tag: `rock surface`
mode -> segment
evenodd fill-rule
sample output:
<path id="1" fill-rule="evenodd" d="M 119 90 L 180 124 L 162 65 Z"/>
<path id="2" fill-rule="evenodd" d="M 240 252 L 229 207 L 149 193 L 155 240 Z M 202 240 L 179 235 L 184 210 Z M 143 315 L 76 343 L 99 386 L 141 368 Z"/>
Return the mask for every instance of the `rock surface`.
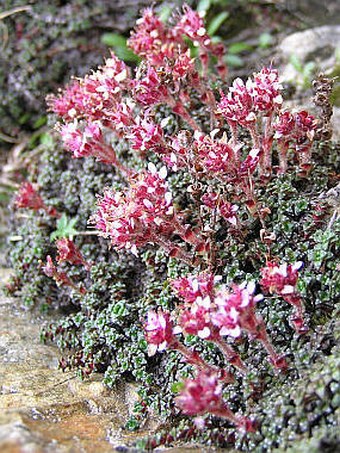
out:
<path id="1" fill-rule="evenodd" d="M 131 394 L 128 385 L 114 391 L 108 390 L 101 382 L 101 376 L 97 375 L 90 380 L 82 382 L 71 373 L 64 373 L 57 369 L 59 354 L 55 347 L 43 345 L 39 340 L 39 333 L 43 320 L 28 313 L 24 313 L 22 308 L 18 308 L 18 301 L 1 296 L 0 302 L 0 453 L 41 453 L 87 452 L 103 453 L 114 451 L 114 447 L 125 444 L 136 436 L 146 436 L 149 430 L 136 434 L 126 433 L 122 428 L 128 419 Z M 4 281 L 9 272 L 1 271 L 0 280 Z"/>
<path id="2" fill-rule="evenodd" d="M 317 27 L 294 33 L 284 38 L 278 47 L 278 50 L 285 64 L 284 70 L 281 74 L 282 79 L 286 81 L 295 81 L 295 83 L 303 83 L 304 72 L 307 64 L 312 64 L 316 71 L 321 71 L 327 74 L 332 72 L 336 65 L 339 65 L 340 37 L 340 25 L 324 25 L 326 26 Z M 292 64 L 292 57 L 296 60 L 297 64 Z M 301 68 L 297 67 L 301 64 Z"/>

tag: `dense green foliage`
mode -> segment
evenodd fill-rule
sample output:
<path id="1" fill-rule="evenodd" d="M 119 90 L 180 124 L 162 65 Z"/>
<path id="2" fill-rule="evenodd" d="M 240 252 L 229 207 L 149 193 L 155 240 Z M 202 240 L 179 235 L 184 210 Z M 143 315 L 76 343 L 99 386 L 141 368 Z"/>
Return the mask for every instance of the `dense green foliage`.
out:
<path id="1" fill-rule="evenodd" d="M 136 414 L 126 427 L 136 429 L 150 410 L 168 420 L 173 410 L 173 391 L 176 383 L 185 375 L 190 375 L 190 368 L 174 352 L 148 358 L 141 323 L 148 309 L 160 306 L 173 309 L 176 301 L 166 280 L 188 272 L 186 265 L 180 264 L 150 247 L 138 259 L 127 253 L 110 250 L 108 242 L 96 236 L 83 234 L 96 201 L 95 195 L 108 185 L 122 186 L 122 182 L 110 167 L 97 163 L 90 159 L 78 161 L 58 149 L 58 144 L 52 140 L 41 159 L 38 181 L 44 198 L 69 217 L 77 220 L 75 241 L 87 259 L 95 263 L 89 276 L 78 266 L 69 266 L 69 275 L 85 284 L 89 292 L 81 299 L 78 293 L 58 287 L 39 270 L 38 260 L 44 261 L 47 254 L 56 255 L 49 237 L 56 227 L 55 221 L 39 214 L 27 214 L 25 221 L 19 220 L 17 233 L 21 238 L 11 252 L 11 261 L 16 273 L 15 284 L 26 304 L 46 309 L 59 308 L 62 317 L 44 328 L 42 339 L 55 341 L 63 352 L 62 368 L 76 368 L 83 377 L 94 371 L 103 372 L 105 384 L 113 387 L 121 378 L 138 382 L 141 401 L 136 408 Z M 335 344 L 338 333 L 334 321 L 336 297 L 340 289 L 336 256 L 339 245 L 339 220 L 328 226 L 334 207 L 325 193 L 334 183 L 336 149 L 332 149 L 328 156 L 315 149 L 314 157 L 317 163 L 309 179 L 301 179 L 293 172 L 273 179 L 270 184 L 259 189 L 258 196 L 272 212 L 266 219 L 267 230 L 275 232 L 276 238 L 270 245 L 273 256 L 292 262 L 300 259 L 306 264 L 298 285 L 306 305 L 307 317 L 311 330 L 306 336 L 297 338 L 288 322 L 292 307 L 279 298 L 266 299 L 259 307 L 268 327 L 268 331 L 276 348 L 288 356 L 290 367 L 287 375 L 275 376 L 260 346 L 244 339 L 236 346 L 250 369 L 248 379 L 227 387 L 226 398 L 233 409 L 252 414 L 262 423 L 262 428 L 249 439 L 236 438 L 236 447 L 243 449 L 290 447 L 298 438 L 309 438 L 315 432 L 322 439 L 334 430 L 336 403 L 336 386 L 337 374 Z M 258 240 L 260 226 L 258 221 L 249 219 L 242 238 L 220 231 L 220 247 L 223 259 L 221 273 L 227 281 L 257 280 L 266 252 L 266 246 Z M 189 434 L 199 441 L 226 445 L 234 438 L 229 435 L 235 431 L 225 422 L 211 420 L 209 429 L 202 434 L 189 429 Z M 223 364 L 222 358 L 213 345 L 204 346 L 195 338 L 187 338 L 187 342 L 202 351 L 207 360 Z M 174 437 L 182 438 L 192 424 L 185 419 L 172 419 Z M 177 203 L 184 203 L 176 175 L 172 175 L 172 188 L 177 190 Z M 119 152 L 129 160 L 129 155 L 123 149 Z M 225 436 L 215 435 L 216 428 Z M 167 440 L 160 433 L 161 444 Z"/>
<path id="2" fill-rule="evenodd" d="M 3 97 L 0 108 L 0 131 L 13 137 L 21 130 L 30 130 L 39 128 L 46 122 L 44 97 L 67 81 L 71 75 L 81 75 L 98 65 L 101 61 L 101 57 L 106 51 L 106 46 L 101 43 L 102 35 L 107 31 L 125 32 L 132 26 L 140 8 L 147 3 L 141 0 L 130 6 L 116 2 L 77 0 L 66 2 L 59 0 L 48 1 L 40 0 L 25 3 L 19 0 L 3 0 L 1 4 L 1 12 L 4 16 L 0 29 L 1 52 L 0 61 L 0 85 Z"/>

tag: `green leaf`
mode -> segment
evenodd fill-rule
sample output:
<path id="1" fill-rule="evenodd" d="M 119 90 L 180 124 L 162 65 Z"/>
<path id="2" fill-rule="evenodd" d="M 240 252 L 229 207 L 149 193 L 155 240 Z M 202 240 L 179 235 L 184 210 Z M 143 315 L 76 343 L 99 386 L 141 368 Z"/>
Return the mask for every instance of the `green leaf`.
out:
<path id="1" fill-rule="evenodd" d="M 111 47 L 126 47 L 126 38 L 123 36 L 119 34 L 113 33 L 106 33 L 102 35 L 101 39 L 102 43 Z"/>
<path id="2" fill-rule="evenodd" d="M 237 55 L 229 54 L 230 55 L 226 55 L 225 60 L 227 64 L 228 65 L 232 67 L 242 67 L 244 64 L 244 62 L 242 58 Z"/>
<path id="3" fill-rule="evenodd" d="M 229 12 L 225 11 L 223 11 L 214 17 L 210 22 L 207 28 L 208 34 L 211 36 L 213 36 L 217 31 L 225 20 L 229 17 Z"/>
<path id="4" fill-rule="evenodd" d="M 101 42 L 106 45 L 113 48 L 117 57 L 127 62 L 131 62 L 136 63 L 140 61 L 140 58 L 135 54 L 134 54 L 132 50 L 127 47 L 127 38 L 122 35 L 115 33 L 104 33 L 101 38 Z"/>
<path id="5" fill-rule="evenodd" d="M 271 34 L 267 32 L 263 32 L 259 37 L 258 44 L 260 48 L 265 49 L 269 47 L 273 44 L 273 38 Z"/>
<path id="6" fill-rule="evenodd" d="M 302 73 L 303 73 L 303 66 L 299 58 L 294 54 L 292 56 L 291 54 L 290 60 L 289 60 L 292 65 L 297 72 Z"/>
<path id="7" fill-rule="evenodd" d="M 171 385 L 171 391 L 174 393 L 179 393 L 184 387 L 184 383 L 182 382 L 176 382 Z"/>
<path id="8" fill-rule="evenodd" d="M 52 134 L 45 132 L 47 133 L 42 133 L 40 136 L 40 143 L 46 146 L 50 146 L 54 144 L 53 137 L 50 135 Z"/>
<path id="9" fill-rule="evenodd" d="M 253 48 L 254 47 L 244 42 L 238 42 L 231 44 L 228 48 L 228 53 L 233 55 L 238 54 L 242 52 L 252 50 Z"/>
<path id="10" fill-rule="evenodd" d="M 47 116 L 42 116 L 40 117 L 34 122 L 33 127 L 34 129 L 38 129 L 47 123 Z"/>
<path id="11" fill-rule="evenodd" d="M 76 229 L 74 228 L 77 221 L 75 218 L 68 219 L 66 215 L 67 214 L 63 214 L 60 219 L 57 220 L 57 228 L 50 236 L 50 240 L 52 241 L 59 238 L 68 238 L 72 239 L 74 235 L 78 233 Z"/>
<path id="12" fill-rule="evenodd" d="M 197 6 L 197 10 L 198 12 L 207 11 L 210 9 L 211 5 L 211 0 L 200 0 Z"/>
<path id="13" fill-rule="evenodd" d="M 167 22 L 173 11 L 173 7 L 172 9 L 170 5 L 163 5 L 159 13 L 159 17 L 162 22 L 165 23 Z"/>

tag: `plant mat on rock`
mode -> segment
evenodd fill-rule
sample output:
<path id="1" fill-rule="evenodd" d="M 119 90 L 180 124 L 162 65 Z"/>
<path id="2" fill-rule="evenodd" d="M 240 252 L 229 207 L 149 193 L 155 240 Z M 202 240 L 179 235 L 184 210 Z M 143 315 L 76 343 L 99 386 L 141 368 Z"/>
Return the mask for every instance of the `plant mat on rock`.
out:
<path id="1" fill-rule="evenodd" d="M 148 357 L 141 322 L 148 309 L 161 306 L 163 310 L 172 310 L 179 303 L 167 282 L 189 273 L 187 263 L 176 262 L 177 249 L 169 255 L 151 246 L 142 251 L 141 259 L 126 252 L 120 253 L 108 249 L 106 240 L 86 233 L 87 221 L 95 207 L 95 195 L 107 184 L 121 190 L 126 186 L 119 174 L 110 167 L 89 158 L 83 162 L 70 159 L 66 153 L 56 152 L 55 141 L 51 138 L 42 159 L 42 166 L 32 165 L 31 174 L 37 174 L 45 213 L 27 214 L 25 223 L 18 227 L 19 240 L 11 255 L 17 274 L 8 290 L 22 293 L 27 304 L 39 305 L 44 309 L 55 307 L 62 311 L 62 318 L 45 329 L 43 337 L 56 342 L 66 354 L 60 364 L 63 369 L 76 368 L 84 378 L 94 371 L 105 372 L 105 383 L 111 387 L 122 378 L 139 382 L 140 401 L 125 428 L 133 430 L 144 424 L 150 411 L 161 414 L 168 428 L 151 439 L 139 443 L 139 447 L 152 447 L 182 439 L 188 439 L 246 450 L 288 448 L 301 437 L 317 443 L 327 435 L 332 439 L 333 425 L 336 419 L 336 365 L 335 342 L 338 334 L 332 319 L 338 286 L 336 261 L 338 219 L 327 197 L 319 198 L 320 193 L 326 193 L 337 184 L 336 147 L 314 144 L 310 162 L 292 162 L 296 166 L 304 164 L 299 173 L 291 169 L 284 175 L 271 178 L 266 185 L 257 187 L 257 200 L 265 206 L 265 230 L 259 218 L 249 219 L 242 240 L 236 235 L 226 233 L 234 222 L 232 210 L 228 215 L 228 223 L 221 223 L 215 233 L 220 245 L 218 270 L 228 282 L 257 279 L 268 249 L 272 255 L 291 263 L 302 260 L 305 264 L 294 293 L 303 297 L 309 331 L 303 336 L 296 335 L 289 322 L 292 308 L 279 297 L 266 298 L 259 309 L 275 347 L 286 354 L 289 361 L 288 373 L 276 376 L 258 345 L 244 337 L 237 343 L 237 350 L 249 368 L 249 375 L 255 386 L 237 375 L 236 382 L 225 390 L 224 395 L 233 410 L 250 413 L 261 422 L 253 435 L 237 435 L 229 423 L 212 417 L 205 418 L 205 430 L 200 430 L 186 418 L 176 414 L 173 404 L 173 392 L 182 388 L 177 384 L 180 378 L 193 375 L 191 366 L 182 362 L 176 352 Z M 56 252 L 50 236 L 62 238 L 65 233 L 74 238 L 86 262 L 92 262 L 90 274 L 80 267 L 63 264 L 63 272 L 88 291 L 71 291 L 62 285 L 58 291 L 54 282 L 36 271 L 38 259 L 45 263 L 47 254 L 55 258 Z M 176 205 L 185 211 L 189 224 L 195 225 L 195 189 L 190 196 L 184 190 L 189 182 L 175 172 L 168 175 Z M 206 360 L 219 366 L 223 365 L 222 356 L 215 347 L 188 335 L 185 346 L 196 348 Z M 110 137 L 116 153 L 123 162 L 140 171 L 144 156 L 134 156 L 124 142 Z M 184 122 L 161 106 L 154 117 L 159 121 L 166 114 L 169 118 L 166 133 L 173 134 Z M 45 270 L 61 282 L 66 283 L 59 270 L 45 264 Z M 48 206 L 65 215 L 57 222 L 48 215 Z M 193 109 L 195 122 L 204 122 L 204 111 Z M 328 388 L 319 399 L 315 388 Z M 274 154 L 273 165 L 278 166 L 278 156 Z M 245 133 L 240 139 L 247 141 L 250 137 Z M 242 214 L 244 222 L 248 217 L 246 209 Z M 154 165 L 162 165 L 154 155 Z"/>

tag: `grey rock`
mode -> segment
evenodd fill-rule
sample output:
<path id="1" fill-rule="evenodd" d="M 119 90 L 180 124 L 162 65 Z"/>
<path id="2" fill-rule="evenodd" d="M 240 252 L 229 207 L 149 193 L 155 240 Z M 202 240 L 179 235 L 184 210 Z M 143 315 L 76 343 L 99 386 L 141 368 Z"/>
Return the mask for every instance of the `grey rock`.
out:
<path id="1" fill-rule="evenodd" d="M 340 64 L 340 25 L 325 26 L 317 27 L 294 33 L 284 38 L 278 47 L 278 51 L 282 59 L 285 66 L 281 72 L 282 79 L 286 81 L 294 81 L 298 82 L 302 75 L 294 66 L 290 61 L 292 57 L 297 59 L 302 66 L 313 63 L 315 64 L 315 70 L 324 72 L 326 74 L 331 72 L 337 64 Z"/>

